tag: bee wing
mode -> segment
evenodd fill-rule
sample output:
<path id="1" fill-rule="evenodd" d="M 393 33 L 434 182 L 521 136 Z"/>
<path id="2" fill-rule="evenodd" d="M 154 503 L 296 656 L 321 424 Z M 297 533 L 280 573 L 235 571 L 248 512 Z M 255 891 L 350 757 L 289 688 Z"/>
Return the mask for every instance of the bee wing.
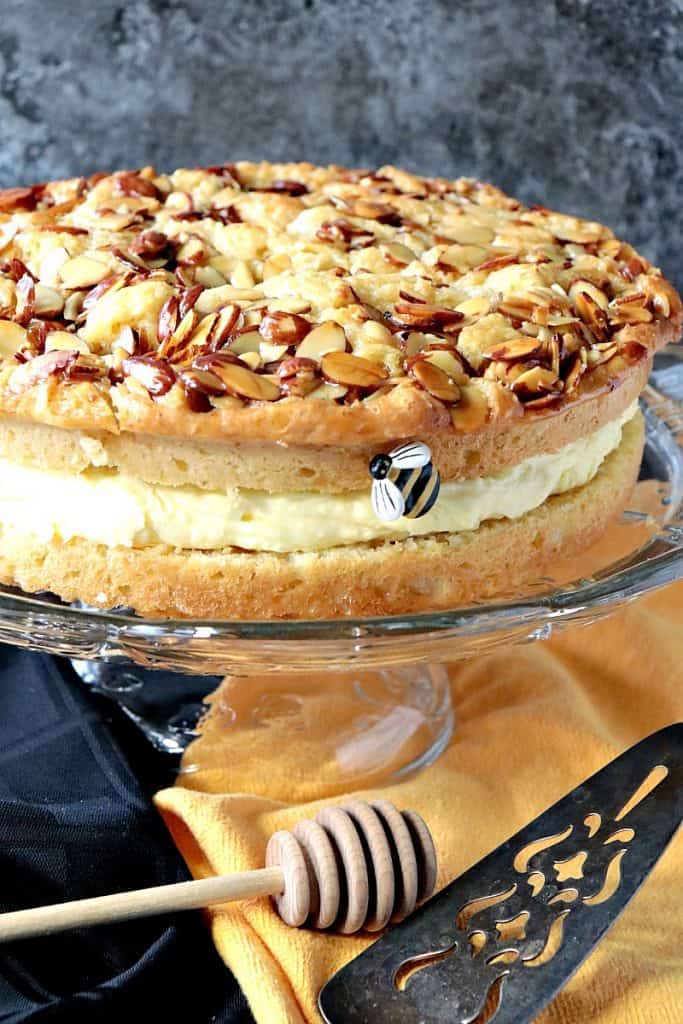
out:
<path id="1" fill-rule="evenodd" d="M 394 468 L 398 470 L 422 468 L 431 461 L 431 453 L 429 448 L 424 444 L 420 442 L 410 442 L 393 450 L 390 454 Z"/>
<path id="2" fill-rule="evenodd" d="M 403 515 L 405 504 L 404 498 L 398 487 L 390 480 L 386 478 L 373 481 L 372 490 L 372 503 L 374 511 L 377 517 L 387 522 L 397 521 Z"/>

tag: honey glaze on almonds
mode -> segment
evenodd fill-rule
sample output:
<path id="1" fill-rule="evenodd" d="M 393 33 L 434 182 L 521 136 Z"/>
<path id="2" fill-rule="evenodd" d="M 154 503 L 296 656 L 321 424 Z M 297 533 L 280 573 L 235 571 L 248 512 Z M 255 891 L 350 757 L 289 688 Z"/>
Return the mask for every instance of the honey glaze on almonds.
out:
<path id="1" fill-rule="evenodd" d="M 670 319 L 677 297 L 660 272 L 601 225 L 536 207 L 528 208 L 489 185 L 472 179 L 424 178 L 389 166 L 372 171 L 297 164 L 237 163 L 160 175 L 151 167 L 0 191 L 0 385 L 15 396 L 53 381 L 58 388 L 86 384 L 105 396 L 120 388 L 201 416 L 222 405 L 322 400 L 348 406 L 371 402 L 397 388 L 419 389 L 450 410 L 455 429 L 473 430 L 485 422 L 493 405 L 520 413 L 557 406 L 593 375 L 598 389 L 646 354 L 648 342 L 640 328 Z"/>

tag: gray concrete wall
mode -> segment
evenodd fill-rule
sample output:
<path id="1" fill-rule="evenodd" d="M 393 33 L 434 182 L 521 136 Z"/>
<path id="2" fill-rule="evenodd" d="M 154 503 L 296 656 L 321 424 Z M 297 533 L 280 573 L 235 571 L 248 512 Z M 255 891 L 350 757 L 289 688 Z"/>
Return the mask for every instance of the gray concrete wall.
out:
<path id="1" fill-rule="evenodd" d="M 231 0 L 3 0 L 0 4 L 0 184 L 7 185 L 94 170 L 154 163 L 163 168 L 244 158 L 303 158 L 365 166 L 393 161 L 430 173 L 479 175 L 532 202 L 541 202 L 605 221 L 644 251 L 683 286 L 683 258 L 680 251 L 683 150 L 680 134 L 683 105 L 683 0 L 373 0 L 269 0 L 241 3 Z"/>

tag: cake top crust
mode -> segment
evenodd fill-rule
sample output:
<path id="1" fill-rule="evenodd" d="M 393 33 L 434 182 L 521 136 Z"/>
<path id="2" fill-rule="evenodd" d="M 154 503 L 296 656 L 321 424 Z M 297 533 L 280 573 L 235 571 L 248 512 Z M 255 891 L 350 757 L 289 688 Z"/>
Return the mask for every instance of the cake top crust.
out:
<path id="1" fill-rule="evenodd" d="M 617 384 L 634 366 L 681 332 L 681 303 L 674 289 L 650 263 L 600 224 L 538 207 L 527 208 L 491 185 L 472 179 L 425 178 L 387 165 L 374 171 L 297 164 L 239 163 L 159 174 L 151 167 L 0 191 L 0 413 L 72 428 L 224 439 L 248 438 L 304 444 L 359 444 L 443 432 L 476 432 L 502 417 L 545 416 Z"/>

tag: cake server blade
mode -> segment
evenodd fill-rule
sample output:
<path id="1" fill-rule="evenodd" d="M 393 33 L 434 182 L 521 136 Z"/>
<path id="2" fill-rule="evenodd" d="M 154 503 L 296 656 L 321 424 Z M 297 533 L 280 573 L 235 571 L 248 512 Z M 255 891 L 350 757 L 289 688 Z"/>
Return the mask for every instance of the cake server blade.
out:
<path id="1" fill-rule="evenodd" d="M 663 729 L 633 746 L 452 882 L 403 923 L 395 927 L 328 981 L 319 996 L 320 1011 L 328 1024 L 396 1024 L 489 1024 L 524 1024 L 531 1021 L 569 979 L 620 914 L 657 862 L 683 818 L 683 726 L 683 722 Z"/>

